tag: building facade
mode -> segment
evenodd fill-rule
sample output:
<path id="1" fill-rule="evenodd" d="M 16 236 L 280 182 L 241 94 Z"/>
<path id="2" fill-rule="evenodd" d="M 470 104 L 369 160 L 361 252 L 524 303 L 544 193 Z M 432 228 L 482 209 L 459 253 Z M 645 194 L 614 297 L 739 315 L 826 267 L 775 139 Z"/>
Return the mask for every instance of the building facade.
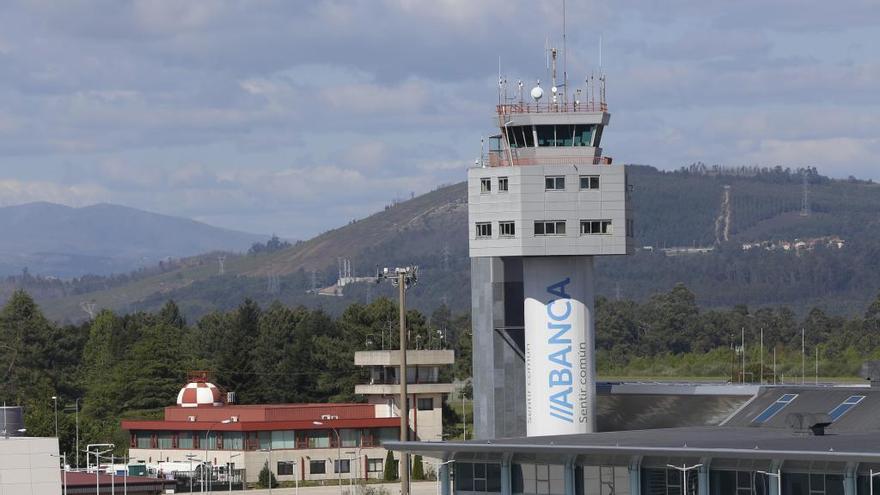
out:
<path id="1" fill-rule="evenodd" d="M 0 495 L 61 495 L 61 476 L 58 438 L 46 438 L 17 436 L 8 438 L 0 435 Z"/>
<path id="2" fill-rule="evenodd" d="M 266 463 L 279 481 L 377 478 L 382 476 L 387 451 L 382 446 L 382 442 L 399 439 L 399 418 L 381 414 L 384 409 L 374 404 L 310 404 L 242 405 L 225 403 L 218 388 L 204 381 L 189 383 L 179 394 L 178 403 L 165 409 L 164 419 L 152 421 L 122 421 L 122 428 L 130 433 L 130 457 L 133 463 L 141 462 L 164 474 L 183 471 L 197 471 L 203 462 L 214 468 L 230 469 L 234 472 L 245 469 L 245 482 L 256 482 L 261 469 Z"/>

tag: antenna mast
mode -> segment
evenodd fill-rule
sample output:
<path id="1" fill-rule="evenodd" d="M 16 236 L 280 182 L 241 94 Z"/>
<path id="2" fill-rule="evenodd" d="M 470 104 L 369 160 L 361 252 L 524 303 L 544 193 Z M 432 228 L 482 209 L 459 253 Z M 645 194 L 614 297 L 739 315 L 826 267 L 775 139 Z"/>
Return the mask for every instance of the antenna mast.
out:
<path id="1" fill-rule="evenodd" d="M 563 24 L 563 70 L 563 82 L 562 86 L 563 88 L 562 99 L 564 105 L 567 101 L 567 55 L 566 32 L 566 4 L 565 0 L 563 0 L 562 4 Z"/>

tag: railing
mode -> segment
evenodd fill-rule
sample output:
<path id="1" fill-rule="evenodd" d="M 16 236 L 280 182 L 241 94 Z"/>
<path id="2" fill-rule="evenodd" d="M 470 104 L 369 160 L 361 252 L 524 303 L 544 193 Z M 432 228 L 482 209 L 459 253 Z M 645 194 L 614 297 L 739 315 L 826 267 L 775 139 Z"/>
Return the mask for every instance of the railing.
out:
<path id="1" fill-rule="evenodd" d="M 554 103 L 549 101 L 545 103 L 525 103 L 501 104 L 496 106 L 498 115 L 504 116 L 506 115 L 528 113 L 564 113 L 587 112 L 606 112 L 608 109 L 607 103 L 594 101 L 580 102 Z"/>
<path id="2" fill-rule="evenodd" d="M 483 156 L 481 160 L 476 164 L 476 167 L 496 167 L 519 166 L 542 165 L 612 165 L 612 157 L 600 156 L 565 156 L 543 157 L 528 156 L 528 157 L 509 156 L 503 151 L 491 152 Z"/>

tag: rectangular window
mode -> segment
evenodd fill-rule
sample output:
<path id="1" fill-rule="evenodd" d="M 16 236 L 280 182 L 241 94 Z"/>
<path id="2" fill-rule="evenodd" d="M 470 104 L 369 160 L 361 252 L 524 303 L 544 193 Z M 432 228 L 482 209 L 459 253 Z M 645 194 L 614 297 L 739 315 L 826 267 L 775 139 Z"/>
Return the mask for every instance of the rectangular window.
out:
<path id="1" fill-rule="evenodd" d="M 338 459 L 334 461 L 334 473 L 350 473 L 350 459 Z"/>
<path id="2" fill-rule="evenodd" d="M 433 404 L 433 398 L 419 398 L 417 401 L 417 406 L 418 410 L 423 411 L 429 411 L 434 409 Z"/>
<path id="3" fill-rule="evenodd" d="M 262 431 L 258 433 L 258 441 L 259 449 L 264 450 L 271 450 L 271 432 L 266 431 Z"/>
<path id="4" fill-rule="evenodd" d="M 511 467 L 511 477 L 512 493 L 526 495 L 560 495 L 564 494 L 564 465 L 530 464 L 523 464 L 513 464 Z"/>
<path id="5" fill-rule="evenodd" d="M 565 235 L 566 231 L 566 222 L 561 220 L 555 220 L 553 221 L 535 221 L 534 226 L 534 235 Z"/>
<path id="6" fill-rule="evenodd" d="M 580 220 L 580 231 L 581 235 L 593 235 L 612 234 L 612 224 L 611 220 Z"/>
<path id="7" fill-rule="evenodd" d="M 501 192 L 507 192 L 508 190 L 508 178 L 506 177 L 499 177 L 498 180 L 498 191 Z"/>
<path id="8" fill-rule="evenodd" d="M 580 190 L 599 190 L 599 176 L 580 176 Z"/>
<path id="9" fill-rule="evenodd" d="M 295 431 L 291 430 L 286 431 L 271 431 L 271 450 L 292 449 L 296 448 L 295 437 Z"/>
<path id="10" fill-rule="evenodd" d="M 183 449 L 190 449 L 194 448 L 193 436 L 193 432 L 181 432 L 178 437 L 178 448 Z"/>
<path id="11" fill-rule="evenodd" d="M 456 487 L 456 491 L 466 491 L 496 493 L 501 491 L 500 483 L 501 473 L 499 464 L 485 463 L 463 463 L 456 463 L 454 476 Z"/>
<path id="12" fill-rule="evenodd" d="M 481 222 L 476 224 L 476 238 L 490 238 L 492 235 L 492 227 L 491 223 L 487 222 Z"/>
<path id="13" fill-rule="evenodd" d="M 786 406 L 792 402 L 799 394 L 784 394 L 772 404 L 769 406 L 753 420 L 753 423 L 764 423 L 768 421 Z"/>
<path id="14" fill-rule="evenodd" d="M 367 463 L 367 471 L 371 473 L 379 472 L 383 472 L 383 458 L 368 458 Z"/>
<path id="15" fill-rule="evenodd" d="M 628 468 L 624 466 L 582 466 L 583 478 L 583 495 L 625 495 L 629 493 L 629 477 Z"/>
<path id="16" fill-rule="evenodd" d="M 515 222 L 499 222 L 499 235 L 503 237 L 515 237 Z"/>
<path id="17" fill-rule="evenodd" d="M 326 465 L 324 460 L 311 460 L 309 466 L 309 474 L 326 474 Z"/>
<path id="18" fill-rule="evenodd" d="M 343 429 L 339 430 L 341 442 L 341 447 L 356 447 L 360 446 L 360 439 L 361 433 L 359 429 Z"/>
<path id="19" fill-rule="evenodd" d="M 632 219 L 628 219 L 627 221 L 626 219 L 626 237 L 634 237 L 634 222 Z"/>
<path id="20" fill-rule="evenodd" d="M 277 475 L 282 476 L 289 476 L 294 474 L 294 463 L 287 461 L 277 461 Z"/>
<path id="21" fill-rule="evenodd" d="M 147 449 L 151 448 L 151 432 L 144 432 L 142 431 L 135 434 L 136 442 L 136 448 Z"/>
<path id="22" fill-rule="evenodd" d="M 844 402 L 837 406 L 829 412 L 829 416 L 831 417 L 832 421 L 836 421 L 847 412 L 861 402 L 867 396 L 861 395 L 853 395 L 846 399 Z"/>
<path id="23" fill-rule="evenodd" d="M 331 433 L 327 430 L 314 430 L 305 432 L 305 444 L 307 448 L 328 448 L 331 446 L 330 437 Z"/>
<path id="24" fill-rule="evenodd" d="M 481 187 L 481 193 L 490 193 L 491 191 L 491 178 L 482 178 L 480 179 Z"/>
<path id="25" fill-rule="evenodd" d="M 564 176 L 549 176 L 545 178 L 545 190 L 550 191 L 565 191 L 565 180 Z"/>

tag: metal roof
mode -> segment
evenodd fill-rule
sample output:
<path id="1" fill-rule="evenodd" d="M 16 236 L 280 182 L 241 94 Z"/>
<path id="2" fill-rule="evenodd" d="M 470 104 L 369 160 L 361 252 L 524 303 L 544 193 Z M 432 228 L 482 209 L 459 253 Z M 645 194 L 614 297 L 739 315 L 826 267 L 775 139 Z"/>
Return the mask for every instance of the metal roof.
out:
<path id="1" fill-rule="evenodd" d="M 321 424 L 314 424 L 317 420 L 285 421 L 248 421 L 225 423 L 218 421 L 174 421 L 152 420 L 122 420 L 121 425 L 123 430 L 138 431 L 148 430 L 153 431 L 260 431 L 283 430 L 324 430 L 329 429 L 399 427 L 400 419 L 396 417 L 381 418 L 343 419 L 324 420 L 317 421 Z"/>

